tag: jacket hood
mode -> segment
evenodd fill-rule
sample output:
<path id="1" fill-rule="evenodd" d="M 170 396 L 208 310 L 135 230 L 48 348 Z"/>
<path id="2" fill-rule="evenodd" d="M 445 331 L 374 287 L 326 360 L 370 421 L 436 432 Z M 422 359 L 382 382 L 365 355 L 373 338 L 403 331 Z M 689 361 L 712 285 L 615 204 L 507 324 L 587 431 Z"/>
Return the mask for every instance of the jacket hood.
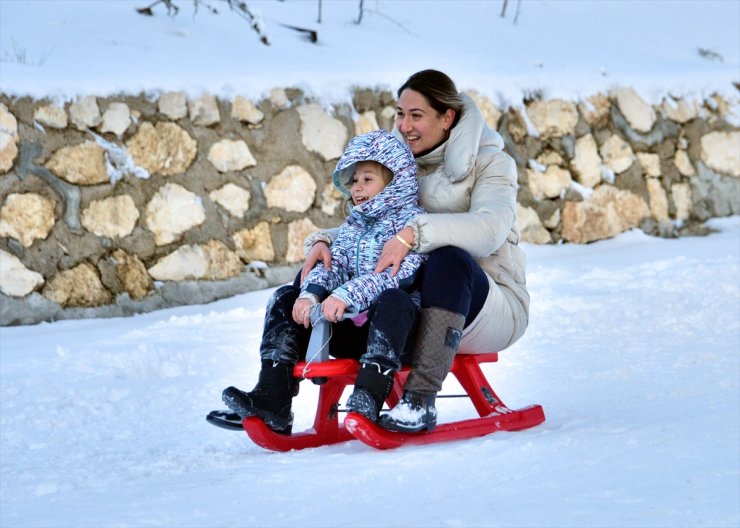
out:
<path id="1" fill-rule="evenodd" d="M 473 168 L 480 148 L 484 146 L 490 146 L 502 151 L 504 147 L 504 140 L 498 132 L 489 126 L 475 102 L 466 93 L 459 93 L 464 103 L 463 114 L 456 126 L 452 128 L 449 139 L 435 150 L 419 159 L 422 163 L 427 156 L 433 156 L 442 149 L 444 154 L 444 171 L 446 176 L 454 182 L 465 178 Z M 394 136 L 402 140 L 400 132 L 394 128 Z"/>
<path id="2" fill-rule="evenodd" d="M 377 212 L 389 207 L 398 207 L 418 202 L 418 184 L 416 175 L 417 167 L 413 154 L 407 145 L 385 130 L 379 130 L 356 136 L 351 139 L 342 156 L 339 160 L 333 175 L 333 182 L 336 187 L 346 198 L 350 198 L 351 180 L 357 163 L 363 161 L 373 161 L 381 163 L 393 173 L 393 180 L 372 199 L 351 209 L 367 216 L 376 216 Z"/>

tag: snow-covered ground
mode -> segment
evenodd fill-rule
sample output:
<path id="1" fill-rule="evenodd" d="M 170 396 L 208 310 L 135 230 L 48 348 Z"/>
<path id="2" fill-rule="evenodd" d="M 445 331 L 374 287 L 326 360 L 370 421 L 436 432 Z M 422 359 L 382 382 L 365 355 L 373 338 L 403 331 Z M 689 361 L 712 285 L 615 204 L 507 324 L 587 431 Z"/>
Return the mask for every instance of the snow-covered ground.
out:
<path id="1" fill-rule="evenodd" d="M 246 526 L 567 527 L 739 527 L 740 516 L 740 217 L 710 222 L 721 231 L 704 238 L 656 239 L 635 231 L 588 246 L 526 246 L 532 307 L 530 326 L 524 338 L 484 370 L 510 407 L 542 403 L 548 420 L 537 428 L 461 442 L 378 452 L 356 442 L 285 454 L 268 453 L 252 444 L 245 434 L 217 429 L 204 422 L 205 413 L 220 406 L 220 391 L 230 383 L 249 389 L 257 377 L 256 354 L 268 290 L 201 305 L 118 319 L 67 321 L 27 327 L 0 328 L 0 527 Z M 716 90 L 737 97 L 740 59 L 739 1 L 608 1 L 526 0 L 514 26 L 515 0 L 501 19 L 501 1 L 414 1 L 366 0 L 362 24 L 355 25 L 359 1 L 323 1 L 323 24 L 316 24 L 318 0 L 250 0 L 273 44 L 268 47 L 220 1 L 220 15 L 192 11 L 192 2 L 182 0 L 180 15 L 168 18 L 160 4 L 150 19 L 134 12 L 154 0 L 0 0 L 0 92 L 64 100 L 77 95 L 170 90 L 260 97 L 275 86 L 298 86 L 324 101 L 347 100 L 353 85 L 395 88 L 413 71 L 432 66 L 449 72 L 462 88 L 475 88 L 500 102 L 518 102 L 525 93 L 540 89 L 545 96 L 575 98 L 627 83 L 655 102 L 667 93 L 700 97 Z M 317 390 L 305 382 L 295 405 L 297 429 L 310 426 Z M 472 416 L 473 410 L 462 400 L 440 402 L 442 421 Z M 312 45 L 278 23 L 316 28 L 320 44 Z"/>
<path id="2" fill-rule="evenodd" d="M 522 339 L 485 370 L 501 397 L 513 408 L 537 402 L 544 406 L 547 422 L 533 429 L 458 442 L 380 452 L 356 442 L 282 454 L 267 452 L 251 443 L 246 434 L 213 428 L 203 420 L 208 410 L 221 407 L 220 390 L 231 384 L 251 388 L 258 372 L 257 349 L 268 290 L 247 294 L 203 306 L 183 307 L 129 318 L 73 321 L 0 329 L 0 442 L 2 455 L 0 525 L 4 527 L 204 526 L 309 527 L 381 526 L 446 527 L 738 527 L 740 515 L 740 217 L 710 222 L 722 232 L 699 238 L 653 239 L 636 230 L 589 246 L 525 246 L 532 303 L 530 328 Z M 318 391 L 305 381 L 295 404 L 297 429 L 310 427 Z M 441 420 L 469 418 L 475 413 L 465 399 L 440 402 Z M 454 381 L 444 390 L 455 392 Z"/>

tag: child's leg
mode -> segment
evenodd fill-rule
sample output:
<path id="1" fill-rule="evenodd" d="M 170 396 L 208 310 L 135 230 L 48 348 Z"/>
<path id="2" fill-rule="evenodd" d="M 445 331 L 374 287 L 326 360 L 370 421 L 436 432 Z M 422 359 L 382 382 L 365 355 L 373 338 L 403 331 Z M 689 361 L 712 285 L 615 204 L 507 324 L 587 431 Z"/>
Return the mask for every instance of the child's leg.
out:
<path id="1" fill-rule="evenodd" d="M 410 295 L 401 289 L 390 289 L 382 292 L 368 313 L 369 325 L 366 350 L 359 359 L 364 364 L 377 363 L 383 371 L 389 370 L 396 371 L 401 367 L 401 358 L 405 350 L 410 349 L 413 343 L 419 312 Z"/>
<path id="2" fill-rule="evenodd" d="M 256 416 L 262 419 L 271 428 L 279 433 L 291 434 L 293 415 L 291 411 L 292 400 L 298 391 L 298 381 L 293 376 L 293 367 L 298 360 L 304 356 L 311 331 L 292 321 L 292 308 L 301 290 L 294 286 L 284 286 L 275 291 L 268 304 L 266 311 L 263 335 L 260 351 L 262 363 L 257 384 L 249 393 L 232 386 L 223 391 L 222 398 L 229 408 L 241 417 Z"/>
<path id="3" fill-rule="evenodd" d="M 269 300 L 266 310 L 263 333 L 260 348 L 260 355 L 263 360 L 269 360 L 293 365 L 304 358 L 310 337 L 311 329 L 307 329 L 292 320 L 292 311 L 294 304 L 300 293 L 300 289 L 296 286 L 288 285 L 277 289 Z"/>
<path id="4" fill-rule="evenodd" d="M 401 358 L 410 336 L 415 335 L 415 326 L 418 311 L 410 296 L 399 288 L 382 292 L 368 314 L 367 346 L 359 358 L 362 365 L 355 382 L 355 389 L 347 402 L 348 410 L 360 413 L 371 420 L 377 421 L 382 404 L 392 388 L 394 373 L 401 367 Z"/>

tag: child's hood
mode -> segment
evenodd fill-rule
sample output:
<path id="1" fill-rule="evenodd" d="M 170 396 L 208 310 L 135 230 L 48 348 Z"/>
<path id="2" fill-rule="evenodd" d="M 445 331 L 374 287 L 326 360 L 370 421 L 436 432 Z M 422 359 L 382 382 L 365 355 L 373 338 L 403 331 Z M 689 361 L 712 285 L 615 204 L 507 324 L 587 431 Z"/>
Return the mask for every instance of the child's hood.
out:
<path id="1" fill-rule="evenodd" d="M 416 175 L 417 167 L 413 154 L 407 145 L 394 137 L 388 132 L 384 130 L 379 130 L 360 135 L 351 139 L 337 165 L 333 175 L 333 183 L 348 199 L 350 195 L 350 186 L 356 163 L 363 161 L 376 161 L 390 169 L 393 174 L 393 180 L 371 200 L 359 206 L 363 214 L 372 214 L 373 210 L 379 207 L 406 205 L 418 202 L 418 184 Z"/>

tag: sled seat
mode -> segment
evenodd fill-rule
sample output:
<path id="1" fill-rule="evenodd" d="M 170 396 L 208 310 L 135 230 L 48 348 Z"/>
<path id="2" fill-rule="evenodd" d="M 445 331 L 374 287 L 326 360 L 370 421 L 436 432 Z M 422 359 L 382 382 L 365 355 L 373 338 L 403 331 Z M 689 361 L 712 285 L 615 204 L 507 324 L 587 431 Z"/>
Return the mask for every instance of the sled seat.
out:
<path id="1" fill-rule="evenodd" d="M 339 401 L 346 387 L 354 384 L 361 363 L 352 359 L 332 359 L 307 365 L 304 361 L 295 365 L 293 373 L 296 378 L 313 380 L 321 384 L 314 423 L 311 429 L 289 435 L 276 434 L 257 417 L 246 417 L 241 424 L 251 439 L 258 445 L 269 450 L 284 451 L 334 444 L 356 438 L 375 447 L 386 448 L 368 441 L 346 427 L 347 420 L 341 424 L 339 420 Z M 460 354 L 455 357 L 451 370 L 469 397 L 480 417 L 494 415 L 495 421 L 481 423 L 481 418 L 439 425 L 436 430 L 428 433 L 402 434 L 383 430 L 387 435 L 391 435 L 391 444 L 396 442 L 405 443 L 409 441 L 407 437 L 426 438 L 426 442 L 413 440 L 409 443 L 426 443 L 479 436 L 498 430 L 516 430 L 534 426 L 545 420 L 541 406 L 533 406 L 517 411 L 508 409 L 495 393 L 482 372 L 480 364 L 498 361 L 498 352 L 479 354 Z M 395 374 L 394 383 L 386 402 L 392 408 L 402 397 L 404 384 L 410 372 L 410 367 L 404 367 Z M 359 414 L 349 413 L 350 422 L 356 425 Z"/>

